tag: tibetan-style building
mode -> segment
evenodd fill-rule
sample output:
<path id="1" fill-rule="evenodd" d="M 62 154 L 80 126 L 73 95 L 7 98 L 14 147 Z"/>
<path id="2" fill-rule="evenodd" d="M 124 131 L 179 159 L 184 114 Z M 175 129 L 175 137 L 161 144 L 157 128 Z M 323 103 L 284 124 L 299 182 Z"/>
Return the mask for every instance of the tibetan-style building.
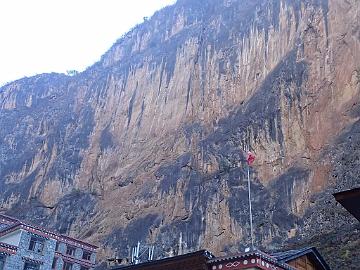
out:
<path id="1" fill-rule="evenodd" d="M 96 246 L 71 237 L 56 233 L 41 227 L 25 223 L 21 221 L 4 215 L 0 215 L 0 270 L 89 270 L 95 267 L 96 250 Z"/>
<path id="2" fill-rule="evenodd" d="M 273 254 L 269 254 L 256 250 L 230 256 L 216 257 L 208 251 L 204 250 L 154 261 L 149 261 L 133 265 L 113 267 L 112 269 L 123 270 L 209 270 L 241 270 L 245 269 L 250 270 L 258 270 L 256 269 L 271 270 L 330 270 L 328 265 L 315 248 L 304 248 L 299 250 L 292 250 Z"/>

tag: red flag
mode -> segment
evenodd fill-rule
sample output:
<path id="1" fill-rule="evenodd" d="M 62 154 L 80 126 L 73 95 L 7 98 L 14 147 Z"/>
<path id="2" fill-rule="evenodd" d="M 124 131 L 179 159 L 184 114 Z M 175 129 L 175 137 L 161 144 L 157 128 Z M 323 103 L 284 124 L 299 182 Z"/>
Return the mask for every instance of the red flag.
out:
<path id="1" fill-rule="evenodd" d="M 247 160 L 247 162 L 249 166 L 254 162 L 255 158 L 255 156 L 252 152 L 248 151 Z"/>

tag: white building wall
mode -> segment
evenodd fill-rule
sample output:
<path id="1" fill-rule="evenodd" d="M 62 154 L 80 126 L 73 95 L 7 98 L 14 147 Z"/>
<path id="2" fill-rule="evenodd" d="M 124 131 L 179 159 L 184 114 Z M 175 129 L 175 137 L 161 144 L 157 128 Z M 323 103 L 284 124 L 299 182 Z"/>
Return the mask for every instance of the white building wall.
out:
<path id="1" fill-rule="evenodd" d="M 1 237 L 0 238 L 0 242 L 1 242 L 15 246 L 19 246 L 20 239 L 21 237 L 21 233 L 24 232 L 20 229 L 19 229 L 15 231 L 5 235 Z"/>

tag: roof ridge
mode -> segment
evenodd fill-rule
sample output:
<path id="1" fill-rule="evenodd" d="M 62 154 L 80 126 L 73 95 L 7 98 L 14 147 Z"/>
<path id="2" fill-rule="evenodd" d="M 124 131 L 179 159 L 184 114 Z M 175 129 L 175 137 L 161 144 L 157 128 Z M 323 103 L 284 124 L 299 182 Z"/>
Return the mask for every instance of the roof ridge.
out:
<path id="1" fill-rule="evenodd" d="M 12 230 L 19 226 L 27 227 L 37 230 L 43 233 L 52 235 L 57 237 L 66 240 L 72 241 L 78 244 L 86 246 L 93 249 L 97 249 L 99 247 L 98 246 L 88 243 L 70 236 L 64 235 L 53 230 L 37 225 L 35 225 L 31 223 L 24 222 L 18 219 L 13 218 L 5 215 L 0 214 L 0 218 L 5 217 L 6 219 L 10 219 L 14 221 L 14 224 L 10 225 L 6 227 L 2 230 L 0 230 L 0 236 L 4 235 L 11 230 Z"/>

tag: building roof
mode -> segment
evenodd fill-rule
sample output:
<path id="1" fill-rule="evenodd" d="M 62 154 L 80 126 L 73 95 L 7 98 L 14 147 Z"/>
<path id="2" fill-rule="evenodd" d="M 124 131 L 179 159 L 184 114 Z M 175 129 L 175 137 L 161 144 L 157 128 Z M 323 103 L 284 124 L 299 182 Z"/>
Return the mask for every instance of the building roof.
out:
<path id="1" fill-rule="evenodd" d="M 4 215 L 0 214 L 0 223 L 7 224 L 7 225 L 11 225 L 17 222 L 18 222 L 18 220 L 14 218 Z"/>
<path id="2" fill-rule="evenodd" d="M 228 268 L 234 267 L 237 269 L 246 269 L 250 268 L 263 269 L 273 269 L 296 270 L 293 266 L 289 265 L 292 261 L 306 255 L 317 268 L 317 270 L 330 270 L 330 268 L 315 247 L 306 247 L 301 249 L 272 253 L 271 255 L 258 250 L 254 250 L 240 254 L 221 257 L 216 258 L 213 254 L 206 250 L 202 250 L 182 255 L 166 258 L 159 260 L 150 261 L 134 265 L 120 266 L 114 267 L 111 269 L 126 270 L 158 270 L 162 269 L 166 270 L 170 269 L 174 270 L 193 269 L 223 269 L 224 266 Z"/>
<path id="3" fill-rule="evenodd" d="M 64 235 L 55 232 L 36 225 L 29 224 L 5 215 L 0 214 L 0 222 L 3 222 L 9 225 L 9 226 L 0 231 L 0 237 L 17 230 L 21 229 L 40 235 L 44 237 L 56 239 L 58 241 L 64 242 L 69 244 L 83 248 L 86 248 L 94 252 L 98 247 L 92 244 L 84 242 L 80 240 Z"/>
<path id="4" fill-rule="evenodd" d="M 134 270 L 137 269 L 152 269 L 154 266 L 158 269 L 169 269 L 170 266 L 172 270 L 183 269 L 188 269 L 185 265 L 180 263 L 190 260 L 198 261 L 200 265 L 202 261 L 204 265 L 210 259 L 215 256 L 206 250 L 202 250 L 194 252 L 185 254 L 166 258 L 158 260 L 150 261 L 145 262 L 134 265 L 120 266 L 114 267 L 111 269 L 119 269 L 123 270 L 130 269 Z"/>
<path id="5" fill-rule="evenodd" d="M 280 261 L 275 257 L 265 253 L 259 250 L 254 250 L 236 255 L 220 257 L 211 259 L 208 263 L 211 264 L 222 262 L 237 260 L 249 260 L 249 258 L 258 258 L 262 260 L 275 266 L 279 266 L 283 269 L 289 270 L 293 270 L 293 268 L 285 262 L 281 261 Z M 255 264 L 259 264 L 260 263 L 255 260 Z"/>
<path id="6" fill-rule="evenodd" d="M 234 261 L 239 265 L 246 261 L 251 262 L 254 258 L 254 264 L 262 269 L 268 269 L 269 265 L 277 266 L 282 269 L 289 270 L 295 270 L 291 266 L 284 262 L 279 261 L 274 257 L 262 252 L 258 250 L 252 251 L 245 253 L 235 255 L 220 257 L 216 258 L 213 254 L 206 250 L 201 250 L 199 251 L 190 253 L 182 255 L 151 261 L 146 262 L 134 265 L 120 266 L 114 267 L 111 269 L 128 270 L 138 270 L 142 269 L 146 270 L 161 269 L 170 269 L 174 270 L 191 269 L 204 269 L 212 266 L 229 263 L 234 264 Z"/>
<path id="7" fill-rule="evenodd" d="M 307 255 L 317 267 L 317 269 L 328 270 L 330 270 L 330 268 L 321 255 L 315 247 L 305 247 L 305 248 L 294 250 L 290 250 L 281 252 L 273 253 L 272 256 L 274 257 L 280 262 L 288 263 L 289 262 L 305 255 Z"/>
<path id="8" fill-rule="evenodd" d="M 347 190 L 333 194 L 336 200 L 337 201 L 349 212 L 356 218 L 360 221 L 360 206 L 359 208 L 360 202 L 360 188 L 352 188 L 354 189 Z"/>

